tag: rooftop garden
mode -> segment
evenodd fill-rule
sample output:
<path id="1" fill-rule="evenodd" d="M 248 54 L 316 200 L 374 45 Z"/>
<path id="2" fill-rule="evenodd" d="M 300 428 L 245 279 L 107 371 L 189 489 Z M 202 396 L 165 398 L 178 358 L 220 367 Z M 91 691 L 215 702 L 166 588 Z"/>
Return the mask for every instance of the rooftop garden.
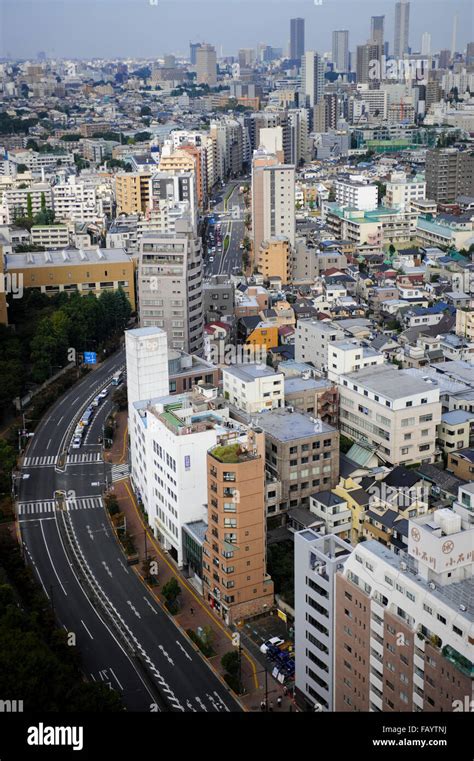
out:
<path id="1" fill-rule="evenodd" d="M 212 455 L 221 462 L 226 463 L 231 463 L 236 464 L 240 462 L 244 453 L 241 447 L 237 442 L 232 444 L 224 445 L 219 445 L 212 450 Z"/>

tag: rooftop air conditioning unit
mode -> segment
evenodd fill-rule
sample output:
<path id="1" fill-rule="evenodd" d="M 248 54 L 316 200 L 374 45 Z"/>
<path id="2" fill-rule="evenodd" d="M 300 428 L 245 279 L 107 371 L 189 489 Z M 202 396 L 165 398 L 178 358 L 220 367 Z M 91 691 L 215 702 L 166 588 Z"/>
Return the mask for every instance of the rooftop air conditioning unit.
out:
<path id="1" fill-rule="evenodd" d="M 459 606 L 461 611 L 466 612 L 467 610 L 467 606 L 463 604 L 459 604 L 461 605 Z"/>
<path id="2" fill-rule="evenodd" d="M 289 413 L 293 413 L 294 412 L 294 408 L 293 406 L 289 406 L 288 405 L 287 410 Z"/>
<path id="3" fill-rule="evenodd" d="M 407 570 L 407 563 L 405 561 L 401 561 L 400 566 L 401 570 Z"/>
<path id="4" fill-rule="evenodd" d="M 429 585 L 430 589 L 435 590 L 436 588 L 436 587 L 435 583 L 431 581 L 430 583 L 429 581 Z"/>

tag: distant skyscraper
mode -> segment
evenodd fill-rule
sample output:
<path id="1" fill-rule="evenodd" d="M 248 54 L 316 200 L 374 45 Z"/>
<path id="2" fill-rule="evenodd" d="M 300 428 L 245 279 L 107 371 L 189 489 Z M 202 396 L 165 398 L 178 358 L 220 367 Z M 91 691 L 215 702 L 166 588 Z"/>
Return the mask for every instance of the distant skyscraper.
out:
<path id="1" fill-rule="evenodd" d="M 396 3 L 395 10 L 395 20 L 394 43 L 394 57 L 402 57 L 404 53 L 408 52 L 409 42 L 409 25 L 410 3 L 406 0 L 400 0 Z"/>
<path id="2" fill-rule="evenodd" d="M 303 56 L 302 61 L 302 72 L 301 76 L 302 88 L 308 106 L 312 107 L 316 106 L 323 97 L 324 83 L 324 74 L 323 61 L 319 54 L 313 51 L 306 51 Z"/>
<path id="3" fill-rule="evenodd" d="M 380 45 L 381 50 L 383 50 L 384 42 L 384 20 L 385 16 L 384 15 L 380 16 L 371 16 L 371 28 L 370 39 L 376 42 Z"/>
<path id="4" fill-rule="evenodd" d="M 429 32 L 425 32 L 422 34 L 421 43 L 421 54 L 424 55 L 430 55 L 431 53 L 431 35 Z"/>
<path id="5" fill-rule="evenodd" d="M 474 63 L 474 42 L 470 42 L 467 44 L 466 55 L 466 65 L 470 65 Z"/>
<path id="6" fill-rule="evenodd" d="M 305 52 L 305 22 L 303 18 L 295 18 L 290 20 L 290 59 L 295 60 L 300 60 Z"/>
<path id="7" fill-rule="evenodd" d="M 453 60 L 455 55 L 456 50 L 457 36 L 457 26 L 458 18 L 456 14 L 455 13 L 453 20 L 452 36 L 451 51 L 451 56 Z"/>
<path id="8" fill-rule="evenodd" d="M 202 84 L 215 85 L 217 82 L 217 71 L 216 52 L 214 46 L 207 44 L 205 44 L 196 49 L 196 55 L 197 83 Z"/>
<path id="9" fill-rule="evenodd" d="M 194 43 L 190 42 L 190 61 L 191 65 L 196 65 L 196 57 L 197 49 L 201 48 L 201 43 Z"/>
<path id="10" fill-rule="evenodd" d="M 449 67 L 449 63 L 451 56 L 451 51 L 448 49 L 442 49 L 439 53 L 439 68 L 442 69 L 446 69 Z"/>
<path id="11" fill-rule="evenodd" d="M 349 38 L 349 34 L 348 30 L 335 30 L 332 35 L 332 60 L 335 70 L 339 72 L 347 72 L 349 69 L 349 51 L 348 46 Z"/>

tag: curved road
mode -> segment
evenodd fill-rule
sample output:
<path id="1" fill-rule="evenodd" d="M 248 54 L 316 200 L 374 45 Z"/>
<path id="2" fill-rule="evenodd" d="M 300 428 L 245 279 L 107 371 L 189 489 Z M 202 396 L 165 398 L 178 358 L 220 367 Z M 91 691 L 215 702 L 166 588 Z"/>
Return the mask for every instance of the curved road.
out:
<path id="1" fill-rule="evenodd" d="M 146 711 L 167 709 L 178 711 L 240 711 L 240 706 L 182 634 L 176 625 L 160 607 L 134 572 L 126 564 L 123 553 L 110 529 L 101 496 L 106 482 L 111 480 L 110 464 L 104 463 L 97 439 L 112 404 L 110 394 L 97 409 L 80 449 L 66 451 L 76 422 L 97 392 L 107 386 L 116 370 L 124 366 L 124 352 L 109 359 L 66 393 L 48 412 L 37 428 L 25 455 L 18 482 L 18 516 L 25 552 L 54 608 L 56 617 L 68 632 L 74 632 L 82 656 L 83 670 L 89 679 L 104 682 L 120 693 L 127 710 Z M 60 490 L 66 493 L 66 510 L 61 510 L 54 493 Z M 74 544 L 76 555 L 72 555 L 66 537 L 68 531 Z M 96 596 L 91 595 L 89 585 L 84 583 L 84 576 L 90 579 L 96 591 Z M 128 645 L 124 644 L 110 618 L 114 619 Z"/>

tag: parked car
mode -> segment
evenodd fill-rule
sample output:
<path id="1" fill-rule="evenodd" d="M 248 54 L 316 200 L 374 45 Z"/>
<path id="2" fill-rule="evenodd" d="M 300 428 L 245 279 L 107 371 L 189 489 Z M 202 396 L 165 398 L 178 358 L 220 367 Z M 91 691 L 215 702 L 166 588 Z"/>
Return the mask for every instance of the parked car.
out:
<path id="1" fill-rule="evenodd" d="M 265 642 L 260 646 L 260 650 L 263 654 L 267 654 L 268 650 L 272 647 L 278 648 L 278 647 L 284 643 L 284 642 L 285 641 L 278 637 L 273 637 Z"/>

